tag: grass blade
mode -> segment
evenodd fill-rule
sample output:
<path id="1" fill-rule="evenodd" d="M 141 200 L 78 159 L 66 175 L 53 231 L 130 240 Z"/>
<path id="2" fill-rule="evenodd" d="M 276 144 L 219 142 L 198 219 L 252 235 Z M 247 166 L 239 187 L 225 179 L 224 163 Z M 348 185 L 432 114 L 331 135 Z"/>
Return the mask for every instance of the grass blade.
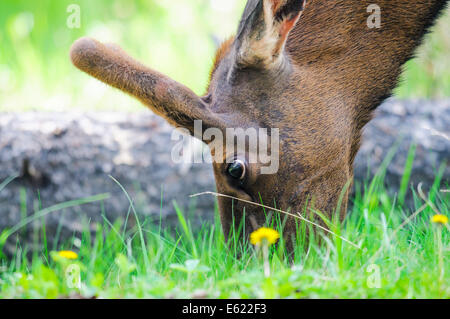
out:
<path id="1" fill-rule="evenodd" d="M 109 175 L 109 176 L 121 189 L 127 198 L 134 214 L 136 221 L 138 229 L 141 245 L 146 271 L 150 270 L 150 264 L 149 260 L 146 246 L 141 224 L 137 213 L 135 209 L 134 204 L 131 198 L 128 193 L 118 180 L 113 177 L 113 176 Z"/>
<path id="2" fill-rule="evenodd" d="M 403 206 L 408 188 L 408 186 L 410 179 L 416 152 L 416 148 L 417 148 L 416 144 L 412 144 L 410 148 L 408 153 L 400 186 L 398 198 L 398 202 L 400 206 Z"/>
<path id="3" fill-rule="evenodd" d="M 54 212 L 69 208 L 91 203 L 101 201 L 109 198 L 110 194 L 106 193 L 89 197 L 82 199 L 74 200 L 58 204 L 52 206 L 38 211 L 33 215 L 27 217 L 11 228 L 3 231 L 0 236 L 0 250 L 8 238 L 17 231 L 24 227 L 30 223 L 47 215 Z"/>
<path id="4" fill-rule="evenodd" d="M 16 174 L 16 176 L 12 176 L 8 178 L 3 182 L 0 185 L 0 192 L 10 183 L 19 176 L 17 176 Z"/>

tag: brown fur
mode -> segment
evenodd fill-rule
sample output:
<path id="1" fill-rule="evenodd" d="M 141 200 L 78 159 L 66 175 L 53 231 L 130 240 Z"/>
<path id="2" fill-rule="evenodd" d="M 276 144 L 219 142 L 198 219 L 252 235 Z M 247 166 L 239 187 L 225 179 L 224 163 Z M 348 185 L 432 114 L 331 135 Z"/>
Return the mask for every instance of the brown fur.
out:
<path id="1" fill-rule="evenodd" d="M 211 81 L 212 76 L 219 64 L 222 60 L 229 52 L 230 49 L 233 44 L 234 40 L 234 36 L 233 36 L 222 42 L 222 43 L 217 50 L 215 56 L 213 64 L 213 66 L 210 73 L 209 81 Z"/>
<path id="2" fill-rule="evenodd" d="M 353 178 L 353 162 L 360 144 L 362 127 L 371 119 L 373 110 L 391 93 L 397 82 L 403 64 L 411 58 L 415 49 L 448 0 L 380 0 L 375 3 L 381 7 L 382 26 L 378 29 L 369 29 L 366 22 L 369 15 L 366 10 L 373 1 L 357 0 L 310 0 L 303 11 L 304 0 L 249 0 L 235 37 L 225 42 L 218 50 L 207 95 L 202 98 L 196 97 L 190 90 L 160 74 L 144 67 L 127 56 L 120 50 L 115 50 L 90 39 L 83 39 L 74 44 L 71 55 L 76 66 L 103 81 L 136 96 L 153 110 L 175 125 L 192 129 L 193 119 L 202 119 L 207 127 L 230 128 L 280 128 L 280 169 L 276 175 L 262 175 L 258 173 L 261 164 L 248 165 L 246 179 L 238 182 L 226 175 L 227 164 L 213 163 L 218 192 L 296 212 L 304 211 L 305 205 L 313 206 L 332 217 L 343 187 Z M 226 234 L 231 230 L 233 218 L 239 222 L 245 209 L 246 234 L 253 229 L 253 219 L 258 227 L 265 223 L 265 216 L 261 209 L 222 197 L 219 201 L 222 225 Z M 286 221 L 284 234 L 293 235 L 297 230 L 295 221 L 291 218 Z M 347 194 L 339 214 L 342 219 L 346 210 Z M 234 154 L 245 159 L 246 154 Z M 224 158 L 231 155 L 224 150 Z M 264 11 L 268 4 L 273 9 Z"/>

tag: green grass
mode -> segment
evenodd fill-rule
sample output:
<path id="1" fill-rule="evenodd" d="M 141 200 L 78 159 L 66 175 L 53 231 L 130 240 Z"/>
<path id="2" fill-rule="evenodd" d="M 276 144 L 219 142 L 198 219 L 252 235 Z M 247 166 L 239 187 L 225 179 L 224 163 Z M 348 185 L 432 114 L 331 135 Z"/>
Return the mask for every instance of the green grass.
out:
<path id="1" fill-rule="evenodd" d="M 282 242 L 271 247 L 269 257 L 271 272 L 269 278 L 264 275 L 262 258 L 255 248 L 237 240 L 241 227 L 233 233 L 230 241 L 226 244 L 216 210 L 216 223 L 204 223 L 200 230 L 194 230 L 182 211 L 176 206 L 180 226 L 172 230 L 140 219 L 130 198 L 129 214 L 114 222 L 107 220 L 97 227 L 96 237 L 86 231 L 66 243 L 58 243 L 53 247 L 46 247 L 42 231 L 40 238 L 41 249 L 32 253 L 18 241 L 16 252 L 12 258 L 0 257 L 0 298 L 52 298 L 68 296 L 115 298 L 190 298 L 194 297 L 227 298 L 450 298 L 450 232 L 448 227 L 432 224 L 430 218 L 438 212 L 448 216 L 450 194 L 441 190 L 449 187 L 442 180 L 444 164 L 436 170 L 436 181 L 431 189 L 420 192 L 408 186 L 414 152 L 413 147 L 406 163 L 399 198 L 388 194 L 384 185 L 384 169 L 389 163 L 389 156 L 375 178 L 361 185 L 357 184 L 352 207 L 343 223 L 326 221 L 330 230 L 339 236 L 325 234 L 320 231 L 306 239 L 304 230 L 314 227 L 299 221 L 301 232 L 297 239 L 297 248 L 292 258 L 288 258 Z M 62 208 L 77 205 L 74 201 L 38 211 L 35 215 L 14 228 L 2 231 L 0 246 L 25 224 Z M 77 251 L 79 257 L 74 261 L 62 258 L 56 253 L 61 250 Z M 412 195 L 416 209 L 412 211 L 403 206 L 405 195 Z M 130 214 L 136 214 L 137 221 L 132 229 L 126 226 Z M 102 195 L 80 200 L 79 204 L 102 199 Z M 82 286 L 72 288 L 77 276 L 79 269 Z M 358 249 L 342 240 L 340 236 L 357 244 Z M 0 183 L 0 189 L 7 187 L 7 183 Z M 269 226 L 277 228 L 279 220 Z"/>
<path id="2" fill-rule="evenodd" d="M 13 258 L 0 255 L 0 298 L 51 298 L 73 295 L 105 297 L 186 297 L 201 296 L 223 298 L 231 297 L 300 298 L 450 298 L 449 230 L 429 223 L 435 209 L 445 215 L 449 214 L 449 193 L 440 192 L 442 170 L 436 169 L 436 182 L 431 190 L 426 190 L 429 199 L 424 209 L 404 225 L 409 216 L 424 205 L 424 201 L 409 184 L 414 153 L 413 148 L 409 153 L 398 196 L 388 194 L 384 186 L 383 171 L 374 179 L 356 187 L 352 208 L 342 225 L 336 221 L 329 225 L 334 232 L 359 245 L 359 250 L 336 236 L 320 233 L 305 240 L 302 230 L 293 259 L 286 258 L 282 243 L 270 251 L 271 276 L 265 279 L 261 257 L 254 248 L 232 238 L 230 242 L 225 242 L 216 211 L 216 223 L 204 224 L 200 230 L 194 230 L 182 211 L 174 203 L 179 220 L 179 228 L 170 230 L 141 219 L 133 228 L 128 227 L 128 215 L 140 216 L 130 199 L 130 213 L 119 221 L 104 220 L 93 237 L 87 230 L 69 242 L 59 242 L 59 228 L 53 246 L 49 245 L 45 225 L 39 231 L 35 244 L 41 247 L 37 252 L 19 242 Z M 138 59 L 192 88 L 197 94 L 203 94 L 215 48 L 212 34 L 222 39 L 234 33 L 245 0 L 236 1 L 230 9 L 222 12 L 213 8 L 208 0 L 135 0 L 97 1 L 79 0 L 82 16 L 81 29 L 69 29 L 66 24 L 68 0 L 55 1 L 1 0 L 0 8 L 0 111 L 20 111 L 139 110 L 143 107 L 137 102 L 76 70 L 69 62 L 68 51 L 73 40 L 85 35 L 93 36 L 101 40 L 117 42 Z M 401 85 L 396 89 L 396 96 L 403 98 L 437 98 L 450 96 L 450 8 L 422 45 L 417 57 L 406 65 Z M 20 233 L 25 225 L 35 220 L 44 220 L 47 214 L 56 214 L 63 208 L 104 199 L 104 194 L 40 209 L 11 229 L 0 229 L 0 246 Z M 60 258 L 56 252 L 64 249 L 76 251 L 80 257 L 72 263 Z M 78 268 L 81 274 L 81 288 L 69 288 L 68 282 Z M 415 201 L 415 210 L 406 209 L 405 198 L 412 195 Z M 22 215 L 27 217 L 26 192 L 22 191 Z M 380 288 L 369 288 L 374 284 L 377 270 L 380 274 Z M 8 181 L 0 181 L 0 192 L 8 185 Z M 309 224 L 299 223 L 301 230 L 311 228 Z M 180 11 L 190 12 L 180 19 Z"/>
<path id="3" fill-rule="evenodd" d="M 83 36 L 91 36 L 103 41 L 118 43 L 134 57 L 191 88 L 198 94 L 204 94 L 217 43 L 212 39 L 222 40 L 235 33 L 245 0 L 215 1 L 215 7 L 210 0 L 173 0 L 169 1 L 147 0 L 95 0 L 43 0 L 39 1 L 19 0 L 1 0 L 0 8 L 0 111 L 78 111 L 107 110 L 134 111 L 143 109 L 140 103 L 84 74 L 72 66 L 69 60 L 69 49 L 74 40 Z M 439 98 L 450 97 L 450 38 L 448 32 L 450 28 L 450 8 L 427 37 L 416 58 L 406 65 L 401 84 L 395 92 L 399 98 Z M 81 12 L 81 25 L 79 29 L 68 28 L 66 21 L 70 15 L 67 11 L 68 6 L 74 3 L 79 4 Z M 223 3 L 218 8 L 216 3 Z"/>

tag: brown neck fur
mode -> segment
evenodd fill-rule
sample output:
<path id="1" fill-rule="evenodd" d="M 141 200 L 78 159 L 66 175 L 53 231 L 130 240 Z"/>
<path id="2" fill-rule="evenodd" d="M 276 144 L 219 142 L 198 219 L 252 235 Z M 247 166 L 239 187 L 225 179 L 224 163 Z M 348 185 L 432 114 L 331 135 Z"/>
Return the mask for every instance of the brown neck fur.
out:
<path id="1" fill-rule="evenodd" d="M 359 148 L 360 131 L 371 118 L 373 110 L 391 94 L 396 85 L 404 63 L 413 57 L 414 51 L 420 44 L 424 36 L 448 2 L 447 0 L 382 0 L 375 2 L 381 8 L 381 28 L 367 29 L 367 8 L 374 1 L 348 0 L 311 0 L 301 19 L 290 35 L 287 46 L 290 55 L 296 64 L 314 68 L 324 82 L 332 83 L 335 90 L 348 97 L 356 119 L 355 138 L 352 150 L 352 162 Z"/>
<path id="2" fill-rule="evenodd" d="M 287 50 L 292 61 L 297 65 L 310 70 L 325 84 L 333 83 L 333 91 L 346 96 L 355 118 L 354 137 L 351 153 L 351 164 L 360 146 L 361 130 L 371 120 L 373 111 L 387 98 L 392 94 L 402 70 L 402 66 L 410 59 L 439 14 L 444 8 L 449 0 L 421 0 L 417 1 L 405 0 L 387 0 L 377 1 L 377 5 L 381 8 L 381 28 L 368 29 L 367 22 L 368 15 L 367 8 L 374 1 L 348 0 L 310 0 L 300 20 L 291 33 L 287 42 Z M 222 43 L 216 53 L 211 75 L 233 45 L 234 36 Z M 329 94 L 331 88 L 327 85 L 317 89 L 316 94 Z"/>

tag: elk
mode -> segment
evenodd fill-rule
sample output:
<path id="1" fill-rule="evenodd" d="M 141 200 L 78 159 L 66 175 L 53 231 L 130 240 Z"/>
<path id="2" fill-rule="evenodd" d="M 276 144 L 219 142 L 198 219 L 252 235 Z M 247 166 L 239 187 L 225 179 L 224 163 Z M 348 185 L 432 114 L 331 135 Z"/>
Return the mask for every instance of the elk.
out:
<path id="1" fill-rule="evenodd" d="M 206 94 L 200 97 L 183 85 L 135 61 L 117 46 L 86 38 L 80 39 L 73 44 L 70 54 L 73 65 L 94 77 L 137 98 L 172 125 L 184 128 L 194 135 L 194 121 L 202 120 L 203 130 L 214 127 L 224 131 L 228 128 L 279 128 L 279 147 L 270 151 L 279 153 L 279 170 L 273 174 L 261 174 L 262 163 L 248 163 L 249 150 L 224 149 L 219 152 L 211 147 L 215 157 L 224 160 L 212 162 L 218 192 L 245 201 L 235 201 L 228 197 L 218 197 L 221 221 L 225 234 L 229 234 L 235 222 L 244 222 L 247 236 L 254 227 L 262 225 L 267 221 L 263 209 L 247 202 L 263 203 L 294 212 L 299 212 L 312 205 L 329 217 L 344 218 L 349 195 L 345 188 L 352 181 L 354 158 L 360 146 L 362 129 L 371 119 L 373 111 L 389 96 L 396 85 L 404 63 L 411 59 L 424 36 L 447 4 L 447 0 L 294 0 L 248 0 L 235 36 L 223 43 L 217 52 Z M 381 22 L 378 27 L 369 27 L 370 7 L 374 2 L 379 8 Z M 289 237 L 297 233 L 295 217 L 288 217 L 284 224 L 284 235 Z M 335 209 L 342 193 L 344 198 L 340 209 Z M 204 142 L 210 145 L 212 140 L 207 138 Z"/>

